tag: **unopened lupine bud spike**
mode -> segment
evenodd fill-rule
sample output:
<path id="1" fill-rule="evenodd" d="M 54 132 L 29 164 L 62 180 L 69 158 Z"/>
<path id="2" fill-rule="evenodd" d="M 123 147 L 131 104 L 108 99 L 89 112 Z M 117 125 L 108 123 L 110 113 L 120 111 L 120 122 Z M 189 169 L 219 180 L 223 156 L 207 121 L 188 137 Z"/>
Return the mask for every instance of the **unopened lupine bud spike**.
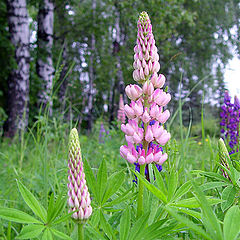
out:
<path id="1" fill-rule="evenodd" d="M 69 158 L 68 163 L 69 169 L 68 174 L 69 172 L 68 180 L 69 178 L 68 190 L 68 194 L 69 198 L 68 203 L 71 212 L 78 211 L 74 213 L 73 212 L 72 217 L 77 220 L 85 220 L 89 218 L 92 212 L 92 209 L 90 205 L 91 201 L 87 186 L 86 187 L 85 175 L 83 171 L 83 164 L 82 160 L 81 151 L 78 135 L 77 129 L 75 128 L 71 130 L 69 140 Z"/>

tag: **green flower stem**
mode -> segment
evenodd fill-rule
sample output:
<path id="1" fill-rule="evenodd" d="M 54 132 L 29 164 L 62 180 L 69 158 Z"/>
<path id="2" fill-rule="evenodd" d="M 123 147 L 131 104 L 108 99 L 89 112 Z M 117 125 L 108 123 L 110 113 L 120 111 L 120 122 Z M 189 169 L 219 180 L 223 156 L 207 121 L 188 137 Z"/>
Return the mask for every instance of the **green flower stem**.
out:
<path id="1" fill-rule="evenodd" d="M 84 224 L 82 223 L 78 223 L 78 240 L 84 240 L 84 227 L 83 229 Z"/>
<path id="2" fill-rule="evenodd" d="M 143 213 L 143 194 L 144 186 L 142 182 L 142 181 L 139 180 L 138 183 L 139 187 L 138 196 L 137 211 L 137 218 L 139 218 Z M 140 173 L 144 178 L 145 174 L 145 168 L 146 164 L 142 165 L 140 165 Z"/>

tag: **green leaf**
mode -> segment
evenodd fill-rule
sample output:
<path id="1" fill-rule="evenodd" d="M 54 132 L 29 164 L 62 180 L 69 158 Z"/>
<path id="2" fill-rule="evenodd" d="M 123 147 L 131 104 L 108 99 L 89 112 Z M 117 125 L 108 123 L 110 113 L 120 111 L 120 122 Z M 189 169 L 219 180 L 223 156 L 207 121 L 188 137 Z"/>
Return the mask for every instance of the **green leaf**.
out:
<path id="1" fill-rule="evenodd" d="M 200 227 L 196 224 L 187 218 L 182 216 L 179 214 L 174 210 L 170 207 L 165 206 L 167 207 L 165 207 L 166 209 L 170 214 L 171 215 L 177 220 L 181 223 L 185 225 L 192 230 L 201 235 L 205 238 L 211 240 L 213 239 L 205 232 L 203 228 Z"/>
<path id="2" fill-rule="evenodd" d="M 194 170 L 190 172 L 194 174 L 199 174 L 207 177 L 215 179 L 222 182 L 227 182 L 225 183 L 231 184 L 231 183 L 228 179 L 217 173 L 211 172 L 207 172 L 199 170 Z"/>
<path id="3" fill-rule="evenodd" d="M 67 197 L 62 197 L 62 195 L 59 195 L 57 199 L 55 205 L 54 203 L 54 208 L 51 214 L 50 218 L 50 222 L 54 221 L 61 213 L 65 207 L 67 202 Z"/>
<path id="4" fill-rule="evenodd" d="M 46 229 L 43 234 L 42 239 L 43 240 L 53 240 L 53 237 L 51 232 L 49 228 L 46 228 Z"/>
<path id="5" fill-rule="evenodd" d="M 177 190 L 172 199 L 172 201 L 174 201 L 178 199 L 187 193 L 188 193 L 192 186 L 191 183 L 191 181 L 188 181 L 186 182 Z"/>
<path id="6" fill-rule="evenodd" d="M 201 190 L 204 191 L 217 188 L 220 187 L 228 185 L 228 183 L 224 182 L 210 182 L 206 183 L 200 186 Z"/>
<path id="7" fill-rule="evenodd" d="M 218 220 L 213 211 L 207 199 L 204 195 L 200 188 L 196 185 L 193 179 L 190 180 L 192 180 L 192 184 L 195 191 L 195 195 L 199 202 L 203 211 L 204 217 L 204 224 L 206 228 L 207 228 L 214 239 L 223 239 L 223 237 L 221 227 Z"/>
<path id="8" fill-rule="evenodd" d="M 74 211 L 64 215 L 59 218 L 58 218 L 51 223 L 54 225 L 55 225 L 63 222 L 70 218 L 74 212 L 75 212 L 79 211 L 77 210 Z"/>
<path id="9" fill-rule="evenodd" d="M 167 199 L 163 192 L 159 189 L 154 186 L 154 185 L 150 183 L 142 176 L 137 172 L 135 172 L 132 170 L 131 170 L 138 178 L 139 180 L 143 182 L 143 183 L 147 188 L 150 192 L 151 192 L 162 201 L 162 202 L 167 203 Z"/>
<path id="10" fill-rule="evenodd" d="M 156 177 L 156 182 L 158 186 L 158 188 L 162 190 L 165 195 L 166 197 L 168 193 L 166 187 L 165 183 L 162 177 L 162 175 L 158 170 L 155 164 L 154 166 L 154 173 Z"/>
<path id="11" fill-rule="evenodd" d="M 107 172 L 106 163 L 104 159 L 103 159 L 99 168 L 97 176 L 97 181 L 99 201 L 100 203 L 103 199 L 103 195 L 107 185 Z"/>
<path id="12" fill-rule="evenodd" d="M 230 207 L 234 202 L 235 196 L 237 192 L 236 188 L 233 186 L 228 186 L 223 190 L 222 194 L 222 198 L 223 202 L 222 201 L 221 207 L 222 211 L 224 211 Z"/>
<path id="13" fill-rule="evenodd" d="M 124 201 L 129 200 L 137 195 L 135 194 L 137 193 L 130 192 L 134 189 L 132 188 L 130 189 L 129 189 L 123 193 L 123 194 L 109 202 L 108 202 L 103 205 L 104 207 L 108 207 L 116 205 Z"/>
<path id="14" fill-rule="evenodd" d="M 202 215 L 201 213 L 194 210 L 192 210 L 180 207 L 170 207 L 175 209 L 176 209 L 176 210 L 184 213 L 197 219 L 202 220 Z"/>
<path id="15" fill-rule="evenodd" d="M 31 239 L 36 237 L 40 235 L 40 234 L 45 228 L 45 226 L 44 225 L 32 224 L 27 226 L 24 226 L 22 229 L 20 233 L 16 238 L 19 239 Z"/>
<path id="16" fill-rule="evenodd" d="M 168 205 L 179 207 L 196 208 L 200 207 L 202 205 L 198 202 L 200 201 L 194 197 L 186 199 L 183 199 L 173 203 L 171 203 Z M 206 198 L 207 202 L 211 205 L 215 205 L 222 202 L 222 200 L 217 198 L 213 198 L 212 196 L 206 196 Z"/>
<path id="17" fill-rule="evenodd" d="M 104 204 L 113 194 L 117 192 L 120 187 L 123 183 L 125 176 L 124 172 L 122 171 L 114 173 L 108 178 L 107 182 L 107 186 L 103 197 L 102 204 Z"/>
<path id="18" fill-rule="evenodd" d="M 101 210 L 100 215 L 100 225 L 105 233 L 108 237 L 108 238 L 112 239 L 116 239 L 115 238 L 112 227 L 111 226 L 106 220 Z"/>
<path id="19" fill-rule="evenodd" d="M 239 225 L 240 219 L 240 211 L 238 206 L 232 206 L 227 212 L 224 219 L 224 223 L 223 227 L 224 237 L 225 240 L 235 240 L 238 235 L 240 231 L 240 223 Z"/>
<path id="20" fill-rule="evenodd" d="M 172 198 L 177 188 L 178 182 L 178 173 L 179 172 L 175 171 L 175 169 L 172 169 L 172 170 L 169 176 L 168 181 L 168 200 L 169 202 Z"/>
<path id="21" fill-rule="evenodd" d="M 130 217 L 131 217 L 129 208 L 127 207 L 122 216 L 120 222 L 120 240 L 126 240 L 129 232 L 130 226 Z"/>
<path id="22" fill-rule="evenodd" d="M 92 239 L 105 240 L 106 240 L 106 238 L 100 234 L 97 230 L 92 227 L 93 226 L 89 224 L 87 225 L 86 226 L 87 231 L 88 231 L 93 235 L 96 237 Z M 107 239 L 109 239 L 108 237 Z"/>
<path id="23" fill-rule="evenodd" d="M 45 222 L 46 222 L 47 218 L 47 213 L 46 211 L 40 203 L 28 189 L 19 181 L 17 181 L 18 187 L 21 194 L 25 202 L 38 217 Z"/>
<path id="24" fill-rule="evenodd" d="M 99 223 L 100 219 L 100 210 L 98 207 L 97 209 L 93 211 L 93 213 L 91 217 L 91 222 L 93 226 L 97 227 Z"/>
<path id="25" fill-rule="evenodd" d="M 149 215 L 149 213 L 145 214 L 138 219 L 133 226 L 129 235 L 129 236 L 128 240 L 134 240 L 139 239 L 140 235 L 144 232 L 145 229 L 144 229 L 147 223 Z"/>
<path id="26" fill-rule="evenodd" d="M 91 168 L 87 160 L 83 159 L 84 163 L 84 170 L 86 178 L 86 179 L 88 186 L 96 199 L 97 200 L 99 199 L 98 194 L 96 187 L 97 186 L 95 177 Z"/>
<path id="27" fill-rule="evenodd" d="M 72 238 L 65 234 L 53 228 L 50 229 L 53 234 L 57 237 L 61 239 L 70 240 L 72 240 Z"/>
<path id="28" fill-rule="evenodd" d="M 47 213 L 47 222 L 49 222 L 52 217 L 54 210 L 54 193 L 52 193 L 49 201 Z"/>
<path id="29" fill-rule="evenodd" d="M 8 208 L 0 207 L 0 218 L 10 221 L 16 222 L 19 223 L 41 223 L 40 221 L 36 219 L 29 215 L 28 214 L 16 209 L 10 208 Z"/>
<path id="30" fill-rule="evenodd" d="M 148 240 L 152 240 L 157 239 L 165 234 L 168 234 L 170 229 L 169 227 L 163 228 L 161 228 L 164 223 L 166 223 L 167 220 L 165 219 L 158 221 L 154 223 L 147 227 L 141 235 L 141 239 Z"/>

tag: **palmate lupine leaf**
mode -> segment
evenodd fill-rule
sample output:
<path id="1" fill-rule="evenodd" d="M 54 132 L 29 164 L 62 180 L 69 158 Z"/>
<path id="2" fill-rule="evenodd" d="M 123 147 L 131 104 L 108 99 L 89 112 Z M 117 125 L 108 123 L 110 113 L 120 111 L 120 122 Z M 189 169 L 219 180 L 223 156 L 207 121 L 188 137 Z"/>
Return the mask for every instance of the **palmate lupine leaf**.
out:
<path id="1" fill-rule="evenodd" d="M 120 236 L 120 240 L 126 240 L 129 233 L 131 221 L 131 216 L 129 208 L 127 207 L 123 213 L 120 221 L 120 233 L 119 231 Z"/>
<path id="2" fill-rule="evenodd" d="M 152 184 L 147 181 L 144 177 L 137 172 L 135 172 L 132 170 L 131 170 L 138 178 L 139 180 L 143 182 L 143 183 L 150 192 L 151 192 L 157 197 L 164 203 L 167 203 L 167 199 L 163 192 Z"/>
<path id="3" fill-rule="evenodd" d="M 97 181 L 99 201 L 101 203 L 104 196 L 104 192 L 106 188 L 107 182 L 107 169 L 105 160 L 103 159 L 99 168 L 97 176 Z"/>
<path id="4" fill-rule="evenodd" d="M 53 240 L 53 236 L 50 230 L 50 229 L 47 228 L 44 232 L 42 238 L 42 240 Z"/>
<path id="5" fill-rule="evenodd" d="M 129 232 L 129 237 L 126 239 L 131 240 L 135 240 L 141 238 L 141 234 L 145 231 L 145 227 L 147 224 L 148 219 L 149 217 L 149 213 L 145 213 L 147 214 L 142 215 L 135 223 L 131 229 L 130 234 Z"/>
<path id="6" fill-rule="evenodd" d="M 186 182 L 177 189 L 174 195 L 171 200 L 171 202 L 173 202 L 177 200 L 190 191 L 191 187 L 192 189 L 191 181 L 188 181 Z"/>
<path id="7" fill-rule="evenodd" d="M 50 229 L 50 230 L 53 234 L 54 235 L 59 238 L 61 239 L 68 240 L 72 240 L 72 238 L 61 232 L 53 228 Z"/>
<path id="8" fill-rule="evenodd" d="M 183 224 L 195 232 L 199 234 L 204 237 L 204 238 L 209 240 L 213 240 L 209 234 L 205 232 L 205 230 L 189 219 L 177 213 L 172 207 L 168 206 L 165 207 L 165 208 L 169 213 L 171 215 L 177 220 L 181 223 Z"/>
<path id="9" fill-rule="evenodd" d="M 19 235 L 15 238 L 18 239 L 30 239 L 38 237 L 42 232 L 45 228 L 46 227 L 42 224 L 32 224 L 30 225 L 24 226 L 21 231 Z"/>
<path id="10" fill-rule="evenodd" d="M 228 186 L 223 190 L 222 195 L 222 200 L 221 207 L 222 211 L 224 211 L 230 207 L 231 207 L 234 202 L 237 191 L 237 189 L 233 186 Z"/>
<path id="11" fill-rule="evenodd" d="M 19 223 L 41 223 L 40 221 L 34 218 L 28 214 L 19 210 L 11 208 L 0 207 L 0 218 L 10 221 L 11 221 Z"/>
<path id="12" fill-rule="evenodd" d="M 86 180 L 88 184 L 88 186 L 95 197 L 98 201 L 99 203 L 100 201 L 99 195 L 97 189 L 97 185 L 95 177 L 93 172 L 88 162 L 88 161 L 83 158 L 84 168 L 84 169 Z"/>
<path id="13" fill-rule="evenodd" d="M 191 179 L 193 188 L 195 190 L 194 194 L 198 200 L 201 206 L 201 208 L 203 211 L 204 219 L 203 217 L 203 222 L 206 228 L 214 239 L 218 240 L 222 240 L 223 238 L 223 236 L 221 228 L 219 221 L 213 211 L 207 199 L 201 190 L 196 184 L 193 179 Z"/>
<path id="14" fill-rule="evenodd" d="M 101 212 L 103 211 L 100 211 L 100 225 L 102 228 L 104 232 L 108 237 L 110 239 L 114 239 L 112 240 L 116 239 L 116 238 L 113 231 L 112 227 L 107 221 L 104 216 L 105 215 Z"/>
<path id="15" fill-rule="evenodd" d="M 205 191 L 218 188 L 218 187 L 222 187 L 230 184 L 226 182 L 219 182 L 215 181 L 217 182 L 208 182 L 201 185 L 200 188 L 202 191 Z"/>
<path id="16" fill-rule="evenodd" d="M 198 199 L 194 197 L 190 197 L 192 198 L 183 199 L 175 202 L 174 203 L 170 203 L 169 205 L 179 207 L 196 208 L 198 208 L 202 205 L 200 204 Z M 218 198 L 214 198 L 211 196 L 206 196 L 206 200 L 210 205 L 214 205 L 218 204 L 222 202 L 222 200 Z"/>
<path id="17" fill-rule="evenodd" d="M 103 197 L 101 204 L 102 204 L 106 203 L 109 198 L 115 193 L 117 192 L 123 183 L 125 178 L 125 173 L 122 171 L 118 171 L 120 172 L 113 173 L 107 180 L 107 184 Z"/>
<path id="18" fill-rule="evenodd" d="M 240 232 L 240 223 L 239 225 L 240 219 L 240 211 L 238 206 L 232 206 L 227 212 L 224 219 L 223 234 L 224 232 L 224 240 L 232 240 L 236 239 L 236 238 Z"/>
<path id="19" fill-rule="evenodd" d="M 168 178 L 168 200 L 169 202 L 172 198 L 177 188 L 178 182 L 178 172 L 173 168 Z"/>
<path id="20" fill-rule="evenodd" d="M 43 206 L 41 204 L 27 188 L 19 181 L 17 181 L 17 184 L 20 192 L 25 202 L 38 217 L 44 222 L 46 222 L 47 218 L 47 213 Z"/>
<path id="21" fill-rule="evenodd" d="M 154 166 L 154 173 L 156 178 L 156 182 L 158 186 L 158 188 L 162 190 L 165 196 L 167 196 L 168 193 L 167 190 L 166 186 L 161 174 L 158 170 L 155 164 Z"/>

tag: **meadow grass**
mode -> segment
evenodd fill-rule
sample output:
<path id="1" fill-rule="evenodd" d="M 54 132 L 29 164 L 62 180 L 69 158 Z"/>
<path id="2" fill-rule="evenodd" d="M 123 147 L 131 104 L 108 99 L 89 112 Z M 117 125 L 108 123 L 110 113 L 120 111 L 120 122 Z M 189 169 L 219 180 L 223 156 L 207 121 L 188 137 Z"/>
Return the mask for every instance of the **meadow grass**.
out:
<path id="1" fill-rule="evenodd" d="M 68 136 L 72 125 L 64 124 L 55 120 L 50 122 L 48 119 L 43 118 L 31 129 L 23 135 L 21 142 L 17 137 L 12 141 L 5 139 L 1 142 L 0 151 L 0 161 L 2 166 L 0 176 L 0 205 L 4 206 L 17 208 L 30 214 L 31 212 L 22 199 L 17 187 L 16 179 L 20 180 L 35 196 L 46 207 L 52 191 L 56 195 L 61 193 L 67 195 L 67 176 Z M 201 137 L 197 138 L 190 137 L 190 129 L 184 133 L 182 128 L 180 136 L 173 137 L 166 147 L 169 157 L 168 161 L 164 164 L 162 173 L 168 173 L 172 171 L 178 171 L 179 175 L 178 182 L 179 186 L 185 183 L 191 170 L 200 170 L 213 171 L 217 157 L 217 138 L 206 136 L 203 141 Z M 93 132 L 90 136 L 80 134 L 80 140 L 83 157 L 90 164 L 95 175 L 98 173 L 99 166 L 104 159 L 107 167 L 108 175 L 122 169 L 127 175 L 125 185 L 132 186 L 133 175 L 130 170 L 134 168 L 119 156 L 119 147 L 124 141 L 124 136 L 118 127 L 109 128 L 105 126 L 109 133 L 103 137 L 103 143 L 99 143 L 99 133 L 100 125 L 98 121 Z M 69 235 L 74 236 L 74 225 L 70 220 L 60 225 L 59 228 Z M 4 240 L 9 226 L 8 222 L 0 219 L 0 235 Z M 15 223 L 11 223 L 12 235 L 21 230 L 21 224 Z M 150 209 L 152 206 L 146 199 L 151 199 L 151 203 L 156 197 L 149 193 L 143 193 L 150 196 L 145 198 L 145 204 Z M 179 236 L 195 236 L 195 233 L 183 231 Z M 205 180 L 201 177 L 198 182 L 202 184 Z M 111 213 L 106 219 L 111 220 Z M 189 192 L 186 196 L 193 196 Z M 153 222 L 153 217 L 149 222 Z M 65 212 L 68 212 L 66 207 Z"/>

